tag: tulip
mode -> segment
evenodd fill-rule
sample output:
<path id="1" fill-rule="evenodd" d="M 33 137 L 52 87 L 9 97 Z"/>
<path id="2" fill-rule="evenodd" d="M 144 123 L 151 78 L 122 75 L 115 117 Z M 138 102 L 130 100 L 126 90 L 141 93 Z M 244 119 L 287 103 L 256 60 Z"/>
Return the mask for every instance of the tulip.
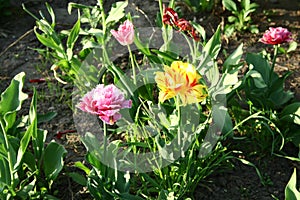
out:
<path id="1" fill-rule="evenodd" d="M 293 41 L 292 37 L 291 39 L 292 33 L 290 32 L 285 28 L 279 27 L 275 27 L 277 28 L 270 27 L 263 35 L 263 36 L 259 41 L 265 44 L 277 45 L 280 44 Z"/>
<path id="2" fill-rule="evenodd" d="M 120 44 L 124 46 L 132 44 L 134 39 L 134 27 L 131 21 L 127 20 L 122 24 L 120 25 L 117 31 L 115 30 L 111 30 L 111 33 Z"/>
<path id="3" fill-rule="evenodd" d="M 195 103 L 203 101 L 207 96 L 207 87 L 199 83 L 201 77 L 196 70 L 194 66 L 188 63 L 184 63 L 180 61 L 175 61 L 169 66 L 164 66 L 164 72 L 157 72 L 155 78 L 157 85 L 160 90 L 159 95 L 159 101 L 164 102 L 165 100 L 179 96 L 180 100 L 183 105 Z"/>
<path id="4" fill-rule="evenodd" d="M 112 125 L 121 118 L 120 110 L 124 108 L 131 108 L 132 104 L 131 100 L 125 100 L 124 94 L 116 86 L 112 84 L 108 85 L 99 84 L 96 88 L 93 89 L 82 97 L 79 104 L 76 106 L 80 109 L 85 112 L 96 115 L 104 122 L 108 124 Z"/>

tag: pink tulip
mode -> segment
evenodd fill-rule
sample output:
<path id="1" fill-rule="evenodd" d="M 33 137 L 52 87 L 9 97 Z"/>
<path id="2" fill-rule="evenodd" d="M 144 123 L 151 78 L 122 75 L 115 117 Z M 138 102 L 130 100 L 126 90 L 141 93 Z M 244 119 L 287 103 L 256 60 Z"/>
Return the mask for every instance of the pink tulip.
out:
<path id="1" fill-rule="evenodd" d="M 269 30 L 266 31 L 261 39 L 259 39 L 259 41 L 265 44 L 269 44 L 274 45 L 281 44 L 286 42 L 290 42 L 293 40 L 291 36 L 292 36 L 292 33 L 290 32 L 285 28 L 279 27 L 275 27 L 277 28 L 270 27 Z"/>
<path id="2" fill-rule="evenodd" d="M 120 110 L 124 108 L 131 108 L 132 104 L 131 100 L 125 100 L 124 94 L 116 86 L 112 84 L 108 85 L 99 84 L 96 88 L 93 89 L 82 97 L 80 103 L 76 106 L 80 109 L 91 114 L 98 115 L 101 120 L 106 123 L 112 125 L 121 118 Z"/>
<path id="3" fill-rule="evenodd" d="M 127 19 L 124 23 L 119 26 L 118 31 L 114 30 L 111 30 L 111 33 L 116 39 L 120 44 L 124 46 L 132 44 L 134 39 L 134 27 L 132 23 L 128 20 Z"/>

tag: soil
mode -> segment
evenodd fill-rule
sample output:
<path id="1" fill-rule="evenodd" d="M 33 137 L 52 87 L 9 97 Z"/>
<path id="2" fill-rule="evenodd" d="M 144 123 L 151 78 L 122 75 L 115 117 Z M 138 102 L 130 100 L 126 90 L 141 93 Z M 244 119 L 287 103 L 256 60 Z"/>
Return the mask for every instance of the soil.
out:
<path id="1" fill-rule="evenodd" d="M 0 17 L 0 93 L 8 86 L 12 77 L 22 71 L 26 72 L 25 91 L 30 94 L 35 86 L 38 92 L 38 113 L 45 113 L 51 111 L 57 112 L 57 116 L 50 123 L 44 123 L 41 128 L 48 130 L 48 141 L 53 139 L 64 145 L 68 152 L 65 160 L 66 166 L 54 185 L 54 190 L 64 191 L 57 194 L 60 199 L 91 199 L 86 188 L 74 182 L 66 175 L 70 172 L 77 171 L 73 165 L 77 161 L 84 161 L 85 150 L 76 133 L 71 133 L 75 128 L 72 116 L 70 93 L 72 87 L 68 85 L 62 85 L 53 80 L 52 75 L 49 69 L 52 64 L 48 62 L 34 49 L 43 47 L 37 40 L 33 32 L 35 20 L 22 10 L 21 3 L 24 3 L 29 10 L 38 15 L 39 10 L 45 11 L 44 0 L 25 0 L 21 1 L 12 1 L 11 6 L 8 8 L 10 15 Z M 300 175 L 300 164 L 274 156 L 256 156 L 240 155 L 257 165 L 267 182 L 265 186 L 261 184 L 260 180 L 254 168 L 236 160 L 232 161 L 235 166 L 232 170 L 214 174 L 201 182 L 194 195 L 195 199 L 266 199 L 284 199 L 284 189 L 292 173 L 294 167 Z M 258 41 L 262 33 L 271 26 L 282 26 L 287 28 L 293 33 L 295 40 L 299 43 L 296 51 L 292 52 L 287 56 L 279 55 L 275 69 L 280 75 L 289 70 L 294 73 L 287 79 L 286 88 L 294 92 L 296 100 L 300 100 L 300 50 L 299 46 L 300 20 L 300 2 L 296 0 L 289 0 L 272 2 L 267 0 L 258 1 L 260 6 L 256 15 L 252 15 L 253 23 L 259 26 L 260 34 L 240 33 L 227 41 L 223 37 L 223 50 L 231 53 L 241 42 L 245 44 L 245 52 L 258 52 L 268 47 Z M 130 1 L 131 11 L 137 13 L 142 16 L 135 26 L 152 26 L 158 10 L 158 1 L 149 1 L 137 0 Z M 215 6 L 214 13 L 183 13 L 188 18 L 195 19 L 204 27 L 209 35 L 213 34 L 218 24 L 225 20 L 221 17 L 227 15 L 221 6 Z M 58 28 L 69 28 L 76 19 L 76 15 L 69 16 L 66 11 L 68 1 L 53 0 L 48 2 L 56 12 Z M 42 83 L 30 83 L 29 80 L 43 78 L 48 80 Z M 293 146 L 288 146 L 286 150 L 296 155 L 298 150 Z M 87 4 L 84 0 L 75 0 L 71 2 Z M 110 6 L 113 1 L 106 1 L 106 9 Z M 68 132 L 61 137 L 57 138 L 57 134 Z M 30 102 L 28 101 L 23 105 L 28 107 Z M 97 1 L 89 1 L 92 6 Z"/>

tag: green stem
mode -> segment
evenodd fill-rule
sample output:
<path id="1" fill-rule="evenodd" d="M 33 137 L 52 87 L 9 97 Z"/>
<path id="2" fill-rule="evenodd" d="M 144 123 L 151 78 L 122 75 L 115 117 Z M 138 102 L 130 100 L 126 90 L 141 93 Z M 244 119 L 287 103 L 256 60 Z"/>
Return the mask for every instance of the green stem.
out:
<path id="1" fill-rule="evenodd" d="M 133 73 L 133 77 L 134 83 L 136 86 L 137 81 L 136 80 L 136 73 L 134 60 L 130 46 L 131 45 L 127 45 L 130 57 L 132 67 Z"/>
<path id="2" fill-rule="evenodd" d="M 13 167 L 11 151 L 8 139 L 7 134 L 4 127 L 3 121 L 0 118 L 0 123 L 3 134 L 4 139 L 5 143 L 5 147 L 7 152 L 8 160 L 10 178 L 10 185 L 13 189 L 14 187 L 14 178 L 13 171 L 14 171 Z"/>
<path id="3" fill-rule="evenodd" d="M 179 148 L 182 157 L 184 157 L 184 152 L 181 152 L 182 148 L 180 147 L 182 146 L 181 141 L 181 113 L 180 104 L 180 100 L 179 96 L 176 96 L 176 101 L 175 99 L 176 104 L 176 108 L 178 117 L 178 122 L 177 133 L 178 141 L 178 145 L 180 149 Z"/>
<path id="4" fill-rule="evenodd" d="M 274 52 L 272 64 L 269 77 L 269 83 L 272 84 L 272 76 L 274 72 L 274 69 L 275 65 L 278 52 L 278 49 L 279 45 L 274 45 Z"/>
<path id="5" fill-rule="evenodd" d="M 103 122 L 103 136 L 104 140 L 103 145 L 104 148 L 103 157 L 106 162 L 106 154 L 108 153 L 106 151 L 107 147 L 106 149 L 107 143 L 107 126 L 105 122 Z"/>
<path id="6" fill-rule="evenodd" d="M 161 18 L 161 22 L 163 18 L 163 5 L 162 0 L 159 0 L 159 6 Z M 164 26 L 164 25 L 163 24 L 163 26 Z"/>
<path id="7" fill-rule="evenodd" d="M 169 7 L 174 8 L 175 4 L 175 0 L 171 0 L 169 4 Z"/>
<path id="8" fill-rule="evenodd" d="M 106 16 L 104 10 L 103 4 L 103 0 L 98 0 L 98 4 L 100 8 L 101 12 L 102 23 L 103 35 L 104 35 L 103 40 L 105 40 L 106 30 Z"/>

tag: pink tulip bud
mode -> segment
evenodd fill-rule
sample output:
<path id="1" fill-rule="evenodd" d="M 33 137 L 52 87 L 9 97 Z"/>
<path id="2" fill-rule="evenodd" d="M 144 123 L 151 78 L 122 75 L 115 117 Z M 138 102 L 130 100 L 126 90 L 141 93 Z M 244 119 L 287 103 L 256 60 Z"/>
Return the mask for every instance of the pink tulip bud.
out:
<path id="1" fill-rule="evenodd" d="M 134 39 L 134 27 L 132 23 L 128 20 L 127 19 L 124 23 L 119 26 L 118 31 L 114 30 L 111 30 L 111 33 L 120 44 L 124 46 L 132 44 Z"/>

